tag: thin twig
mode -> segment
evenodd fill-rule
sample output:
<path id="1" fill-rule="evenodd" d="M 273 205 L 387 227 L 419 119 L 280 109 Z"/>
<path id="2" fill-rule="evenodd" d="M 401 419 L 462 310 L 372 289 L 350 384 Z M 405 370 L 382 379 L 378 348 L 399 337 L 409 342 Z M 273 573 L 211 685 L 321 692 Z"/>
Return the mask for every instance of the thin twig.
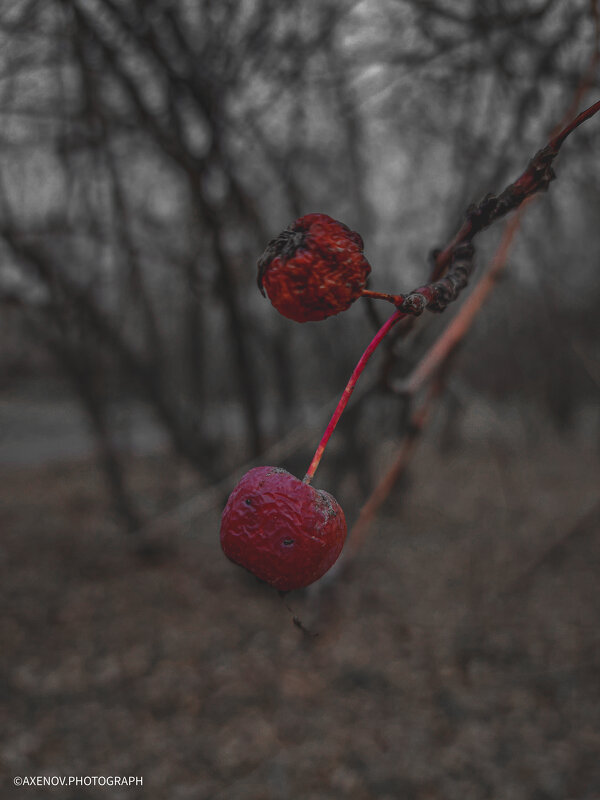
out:
<path id="1" fill-rule="evenodd" d="M 375 514 L 385 500 L 412 457 L 416 443 L 426 424 L 433 404 L 441 392 L 440 370 L 463 339 L 496 283 L 507 262 L 509 250 L 520 226 L 523 212 L 535 193 L 546 188 L 555 177 L 551 165 L 566 138 L 581 124 L 600 110 L 600 100 L 580 114 L 570 123 L 552 137 L 548 145 L 537 153 L 523 174 L 497 197 L 490 195 L 466 215 L 468 219 L 445 251 L 451 264 L 460 248 L 479 232 L 512 209 L 519 209 L 506 228 L 500 244 L 489 268 L 448 328 L 426 354 L 403 386 L 403 392 L 412 397 L 437 374 L 437 379 L 431 386 L 424 402 L 414 414 L 394 462 L 361 509 L 357 522 L 351 531 L 349 546 L 349 560 L 354 556 L 364 541 Z M 435 292 L 430 290 L 442 281 L 415 292 L 423 297 L 419 313 L 435 301 Z M 441 261 L 439 255 L 435 263 L 439 273 Z M 598 59 L 596 48 L 593 63 Z M 398 309 L 405 310 L 404 302 Z"/>
<path id="2" fill-rule="evenodd" d="M 441 275 L 449 267 L 457 247 L 466 242 L 470 242 L 475 235 L 509 212 L 516 209 L 523 202 L 537 192 L 545 191 L 555 176 L 552 165 L 567 137 L 580 125 L 600 110 L 600 100 L 584 111 L 562 130 L 551 138 L 548 144 L 536 154 L 520 177 L 497 196 L 488 194 L 477 206 L 472 207 L 467 211 L 466 220 L 450 243 L 435 256 L 434 279 Z"/>
<path id="3" fill-rule="evenodd" d="M 411 398 L 435 376 L 435 380 L 431 382 L 425 399 L 412 416 L 393 463 L 360 510 L 357 521 L 350 532 L 347 558 L 350 563 L 366 540 L 376 514 L 408 466 L 431 415 L 432 409 L 442 393 L 445 382 L 442 378 L 442 369 L 448 366 L 451 356 L 462 341 L 495 285 L 500 274 L 507 262 L 510 247 L 520 225 L 522 215 L 525 209 L 524 203 L 506 227 L 502 240 L 490 267 L 479 282 L 452 322 L 424 357 L 403 386 L 402 393 Z"/>
<path id="4" fill-rule="evenodd" d="M 450 244 L 436 256 L 435 275 L 441 275 L 446 266 L 449 270 L 445 276 L 417 289 L 405 296 L 396 296 L 370 292 L 368 296 L 393 301 L 396 305 L 396 311 L 379 330 L 363 354 L 349 380 L 306 473 L 304 483 L 310 483 L 321 460 L 325 448 L 369 359 L 386 335 L 399 320 L 408 315 L 418 316 L 426 309 L 439 312 L 444 311 L 449 304 L 456 299 L 467 285 L 473 266 L 474 249 L 471 241 L 477 234 L 508 213 L 518 208 L 537 193 L 546 190 L 555 176 L 552 165 L 563 143 L 573 130 L 600 110 L 600 100 L 579 115 L 536 154 L 520 177 L 497 196 L 489 194 L 479 204 L 468 209 L 465 222 Z M 472 316 L 467 322 L 467 329 L 495 281 L 496 273 L 501 271 L 506 260 L 508 248 L 519 226 L 519 216 L 509 228 L 501 246 L 494 270 L 470 309 Z M 443 347 L 450 347 L 449 353 L 455 345 L 448 339 L 443 343 Z M 465 335 L 463 330 L 458 341 Z"/>
<path id="5" fill-rule="evenodd" d="M 425 354 L 411 374 L 402 385 L 402 393 L 413 397 L 432 377 L 464 338 L 496 283 L 507 262 L 509 252 L 515 236 L 519 229 L 525 206 L 523 206 L 507 225 L 499 246 L 488 269 L 465 302 L 456 316 L 440 337 Z"/>

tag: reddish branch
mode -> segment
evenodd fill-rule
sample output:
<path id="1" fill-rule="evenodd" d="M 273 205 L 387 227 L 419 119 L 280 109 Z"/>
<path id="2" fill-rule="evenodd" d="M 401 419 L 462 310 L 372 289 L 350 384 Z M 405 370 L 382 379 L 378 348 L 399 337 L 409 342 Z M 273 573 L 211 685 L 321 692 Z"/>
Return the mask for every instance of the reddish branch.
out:
<path id="1" fill-rule="evenodd" d="M 351 562 L 367 536 L 373 518 L 408 465 L 429 417 L 432 406 L 442 390 L 441 370 L 464 337 L 494 286 L 507 261 L 510 248 L 521 223 L 522 212 L 534 193 L 547 186 L 554 177 L 551 165 L 561 146 L 570 133 L 600 110 L 600 100 L 579 115 L 561 131 L 552 137 L 548 145 L 536 155 L 523 175 L 499 196 L 498 201 L 504 196 L 510 202 L 521 196 L 517 204 L 520 208 L 505 230 L 500 244 L 489 268 L 448 328 L 426 354 L 403 386 L 403 392 L 412 397 L 437 374 L 437 380 L 432 384 L 423 403 L 414 413 L 395 460 L 363 506 L 356 522 L 350 532 L 346 564 Z M 468 220 L 446 250 L 451 253 L 454 243 L 464 241 L 466 236 L 474 236 L 482 227 L 474 231 L 473 227 L 464 234 Z M 500 202 L 492 211 L 493 221 L 506 213 L 505 202 Z M 546 177 L 539 170 L 546 164 Z M 490 198 L 485 198 L 479 209 Z M 538 180 L 542 174 L 542 185 Z M 461 241 L 461 231 L 464 235 Z"/>
<path id="2" fill-rule="evenodd" d="M 600 100 L 580 114 L 550 140 L 548 144 L 537 153 L 519 178 L 498 195 L 489 194 L 477 205 L 470 206 L 466 213 L 465 221 L 451 242 L 442 250 L 435 253 L 435 263 L 431 283 L 414 290 L 407 295 L 396 295 L 364 290 L 361 295 L 374 299 L 382 299 L 393 303 L 399 310 L 409 315 L 419 315 L 426 309 L 440 313 L 454 300 L 466 286 L 473 267 L 474 250 L 471 242 L 477 234 L 510 212 L 515 210 L 526 200 L 541 191 L 545 191 L 555 176 L 552 165 L 567 137 L 580 125 L 600 110 Z"/>
<path id="3" fill-rule="evenodd" d="M 361 509 L 358 519 L 350 531 L 345 564 L 350 563 L 367 537 L 373 519 L 395 485 L 407 468 L 430 418 L 433 406 L 443 391 L 442 368 L 447 367 L 450 357 L 465 336 L 475 318 L 494 286 L 507 261 L 510 247 L 519 228 L 525 205 L 522 205 L 517 214 L 508 224 L 490 267 L 444 333 L 426 354 L 403 386 L 402 392 L 412 397 L 436 375 L 424 400 L 413 414 L 395 459 Z"/>
<path id="4" fill-rule="evenodd" d="M 521 206 L 519 212 L 510 222 L 506 228 L 499 246 L 490 266 L 443 334 L 430 348 L 407 379 L 403 382 L 402 393 L 414 396 L 420 388 L 424 386 L 446 360 L 464 338 L 480 309 L 495 285 L 498 278 L 506 263 L 511 245 L 520 226 L 522 212 L 525 206 Z"/>
<path id="5" fill-rule="evenodd" d="M 450 244 L 436 255 L 434 278 L 442 274 L 449 264 L 457 247 L 464 242 L 471 241 L 475 235 L 509 212 L 516 209 L 523 201 L 540 191 L 545 191 L 555 176 L 552 164 L 565 140 L 573 130 L 600 110 L 600 100 L 578 116 L 535 155 L 522 175 L 498 196 L 487 195 L 480 204 L 469 209 L 464 223 Z"/>
<path id="6" fill-rule="evenodd" d="M 467 210 L 466 220 L 452 241 L 435 257 L 434 281 L 404 296 L 365 291 L 365 296 L 392 301 L 396 306 L 396 311 L 379 330 L 363 354 L 351 376 L 305 475 L 304 482 L 310 483 L 321 460 L 325 448 L 348 402 L 358 380 L 367 363 L 380 343 L 399 320 L 409 315 L 418 316 L 426 309 L 441 312 L 456 299 L 467 285 L 473 266 L 474 248 L 471 241 L 477 234 L 508 213 L 518 208 L 527 200 L 540 191 L 545 191 L 555 176 L 552 165 L 563 143 L 573 130 L 600 110 L 600 100 L 579 115 L 536 154 L 520 177 L 497 196 L 491 194 Z M 506 259 L 509 245 L 518 227 L 517 219 L 509 229 L 497 254 L 496 269 L 491 269 L 481 289 L 464 314 L 451 336 L 445 336 L 440 344 L 440 352 L 429 356 L 430 362 L 424 359 L 427 377 L 462 337 L 494 283 L 496 271 L 500 271 Z M 445 277 L 439 277 L 447 270 Z"/>

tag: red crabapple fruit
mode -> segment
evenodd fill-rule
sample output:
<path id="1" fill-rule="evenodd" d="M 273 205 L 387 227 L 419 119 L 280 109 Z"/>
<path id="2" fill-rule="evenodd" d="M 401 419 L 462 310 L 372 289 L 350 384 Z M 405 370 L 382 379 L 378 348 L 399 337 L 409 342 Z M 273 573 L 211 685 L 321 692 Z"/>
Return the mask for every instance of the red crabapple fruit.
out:
<path id="1" fill-rule="evenodd" d="M 347 532 L 344 514 L 336 500 L 326 491 L 316 489 L 282 469 L 264 466 L 254 468 L 248 471 L 231 493 L 222 516 L 220 536 L 222 548 L 226 556 L 278 590 L 287 591 L 307 586 L 323 576 L 335 562 L 341 553 Z"/>

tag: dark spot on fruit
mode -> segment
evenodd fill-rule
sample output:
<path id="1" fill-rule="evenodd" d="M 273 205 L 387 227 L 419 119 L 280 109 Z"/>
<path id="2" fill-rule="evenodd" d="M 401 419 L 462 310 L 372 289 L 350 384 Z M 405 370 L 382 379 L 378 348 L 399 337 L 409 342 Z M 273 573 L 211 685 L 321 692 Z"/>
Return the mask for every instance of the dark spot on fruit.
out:
<path id="1" fill-rule="evenodd" d="M 285 538 L 282 542 L 282 544 L 286 547 L 290 547 L 294 545 L 295 541 L 294 539 L 290 538 Z"/>
<path id="2" fill-rule="evenodd" d="M 246 498 L 245 501 L 246 504 L 248 505 L 252 505 L 252 502 L 250 498 Z"/>

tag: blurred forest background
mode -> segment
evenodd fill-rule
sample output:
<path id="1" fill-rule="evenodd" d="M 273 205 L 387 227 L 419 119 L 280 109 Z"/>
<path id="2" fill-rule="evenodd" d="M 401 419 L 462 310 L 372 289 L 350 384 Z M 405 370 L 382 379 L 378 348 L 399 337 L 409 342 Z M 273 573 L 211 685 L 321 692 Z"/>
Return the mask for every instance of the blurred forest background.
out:
<path id="1" fill-rule="evenodd" d="M 1 697 L 12 713 L 1 740 L 0 761 L 8 774 L 144 774 L 147 796 L 254 798 L 600 798 L 597 569 L 600 418 L 600 141 L 597 118 L 575 131 L 555 164 L 558 180 L 527 210 L 507 270 L 452 365 L 446 388 L 411 474 L 394 492 L 352 574 L 296 600 L 320 637 L 302 637 L 275 596 L 223 560 L 218 547 L 219 514 L 237 470 L 246 463 L 274 463 L 302 476 L 335 403 L 358 357 L 391 308 L 365 301 L 327 322 L 299 325 L 279 316 L 256 287 L 256 262 L 269 239 L 302 213 L 324 212 L 360 231 L 372 269 L 370 289 L 400 293 L 427 282 L 431 249 L 449 242 L 470 204 L 514 181 L 568 109 L 597 45 L 599 11 L 594 0 L 304 0 L 292 4 L 273 0 L 24 0 L 0 3 L 0 512 L 5 616 Z M 325 455 L 315 484 L 335 493 L 351 523 L 393 456 L 407 419 L 407 401 L 397 389 L 457 311 L 453 306 L 441 316 L 425 315 L 406 338 L 391 337 L 370 366 Z M 501 224 L 476 239 L 476 280 L 498 246 Z M 597 63 L 583 107 L 599 96 Z"/>

